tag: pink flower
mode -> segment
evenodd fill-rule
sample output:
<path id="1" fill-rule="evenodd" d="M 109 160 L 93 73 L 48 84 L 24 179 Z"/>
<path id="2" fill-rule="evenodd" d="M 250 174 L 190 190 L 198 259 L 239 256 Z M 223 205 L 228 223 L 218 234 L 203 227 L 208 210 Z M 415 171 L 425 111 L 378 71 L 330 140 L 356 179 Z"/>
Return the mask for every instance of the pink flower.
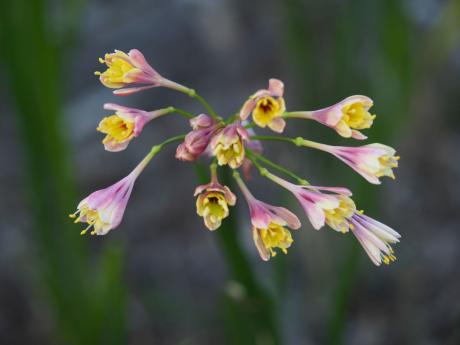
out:
<path id="1" fill-rule="evenodd" d="M 92 193 L 78 204 L 76 213 L 70 215 L 71 218 L 75 218 L 75 223 L 87 223 L 88 225 L 81 233 L 82 235 L 92 228 L 91 235 L 105 235 L 111 230 L 116 228 L 120 223 L 122 219 L 135 182 L 137 178 L 149 161 L 151 157 L 146 157 L 130 174 L 110 187 L 96 191 Z"/>
<path id="2" fill-rule="evenodd" d="M 352 194 L 348 189 L 340 187 L 322 187 L 306 185 L 296 185 L 280 178 L 279 177 L 267 172 L 265 176 L 289 191 L 295 196 L 303 208 L 313 227 L 318 230 L 324 226 L 325 224 L 328 212 L 338 208 L 340 204 L 340 200 L 342 196 L 348 196 Z M 320 191 L 332 192 L 332 194 L 327 194 Z"/>
<path id="3" fill-rule="evenodd" d="M 210 183 L 198 186 L 195 190 L 194 196 L 198 196 L 196 202 L 197 215 L 203 217 L 205 225 L 209 230 L 215 230 L 220 227 L 222 220 L 223 219 L 229 216 L 229 211 L 228 206 L 234 206 L 236 202 L 236 197 L 227 186 L 224 186 L 219 183 L 217 177 L 215 163 L 211 167 L 211 181 Z"/>
<path id="4" fill-rule="evenodd" d="M 265 261 L 269 261 L 270 257 L 276 256 L 274 249 L 278 248 L 286 254 L 293 241 L 290 231 L 284 227 L 286 226 L 292 229 L 296 229 L 300 228 L 301 224 L 297 216 L 285 208 L 271 205 L 256 199 L 250 192 L 239 176 L 235 175 L 240 188 L 247 201 L 249 207 L 253 232 L 253 238 L 261 258 Z"/>
<path id="5" fill-rule="evenodd" d="M 390 244 L 397 243 L 401 235 L 389 227 L 363 214 L 355 213 L 350 220 L 350 227 L 353 233 L 364 249 L 373 263 L 378 266 L 382 263 L 388 264 L 396 259 L 394 252 Z"/>
<path id="6" fill-rule="evenodd" d="M 107 151 L 116 152 L 124 150 L 132 139 L 139 136 L 146 123 L 156 118 L 171 112 L 171 108 L 166 108 L 150 112 L 148 112 L 138 109 L 126 107 L 111 103 L 105 103 L 104 109 L 115 111 L 115 114 L 109 116 L 102 119 L 97 128 L 97 130 L 107 135 L 106 136 L 103 141 L 104 146 Z"/>
<path id="7" fill-rule="evenodd" d="M 241 166 L 245 157 L 244 141 L 249 140 L 249 135 L 247 131 L 238 121 L 225 127 L 216 133 L 211 140 L 210 146 L 220 166 L 228 164 L 233 170 Z"/>
<path id="8" fill-rule="evenodd" d="M 241 120 L 246 120 L 251 113 L 254 121 L 258 126 L 264 128 L 267 126 L 274 131 L 279 133 L 283 132 L 285 126 L 285 122 L 282 116 L 286 109 L 285 102 L 283 96 L 284 90 L 284 86 L 283 82 L 277 79 L 270 79 L 268 89 L 263 89 L 259 90 L 246 101 L 240 111 L 240 116 Z"/>
<path id="9" fill-rule="evenodd" d="M 159 73 L 150 66 L 141 52 L 137 49 L 133 49 L 127 54 L 122 51 L 117 50 L 113 53 L 105 54 L 104 59 L 100 58 L 100 62 L 107 65 L 107 70 L 103 72 L 95 72 L 96 75 L 99 75 L 101 83 L 109 88 L 120 89 L 114 91 L 114 94 L 121 95 L 126 95 L 154 87 L 164 87 L 174 89 L 181 92 L 188 93 L 194 93 L 191 89 L 162 77 Z M 131 86 L 133 85 L 144 85 L 142 86 Z M 130 86 L 126 88 L 123 87 Z"/>
<path id="10" fill-rule="evenodd" d="M 375 184 L 381 184 L 379 178 L 383 176 L 387 176 L 394 179 L 395 177 L 392 169 L 398 167 L 399 156 L 395 156 L 395 149 L 385 145 L 377 143 L 356 147 L 333 146 L 307 141 L 302 141 L 308 146 L 322 150 L 326 152 L 330 153 L 342 161 L 365 178 L 368 182 Z"/>
<path id="11" fill-rule="evenodd" d="M 202 114 L 190 120 L 190 124 L 193 130 L 187 134 L 183 142 L 177 147 L 175 156 L 178 160 L 185 161 L 194 161 L 205 151 L 209 144 L 213 135 L 221 128 L 221 124 L 220 124 L 207 115 Z"/>
<path id="12" fill-rule="evenodd" d="M 371 127 L 376 115 L 371 115 L 368 110 L 373 106 L 373 101 L 368 97 L 359 95 L 355 95 L 347 98 L 334 105 L 319 110 L 309 111 L 289 112 L 286 117 L 311 119 L 331 128 L 335 129 L 337 133 L 343 137 L 348 138 L 352 137 L 359 140 L 368 138 L 359 131 L 359 129 L 366 129 Z"/>

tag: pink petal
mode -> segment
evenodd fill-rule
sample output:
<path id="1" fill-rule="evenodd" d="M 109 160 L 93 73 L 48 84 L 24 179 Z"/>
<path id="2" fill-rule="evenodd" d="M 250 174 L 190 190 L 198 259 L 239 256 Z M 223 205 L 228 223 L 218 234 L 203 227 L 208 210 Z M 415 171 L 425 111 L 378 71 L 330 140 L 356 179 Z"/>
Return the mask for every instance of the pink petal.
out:
<path id="1" fill-rule="evenodd" d="M 281 117 L 276 117 L 268 124 L 269 128 L 273 130 L 274 132 L 281 133 L 283 132 L 286 124 L 285 120 Z"/>
<path id="2" fill-rule="evenodd" d="M 280 80 L 273 78 L 269 80 L 269 87 L 268 89 L 271 95 L 275 97 L 282 97 L 284 93 L 284 83 Z"/>

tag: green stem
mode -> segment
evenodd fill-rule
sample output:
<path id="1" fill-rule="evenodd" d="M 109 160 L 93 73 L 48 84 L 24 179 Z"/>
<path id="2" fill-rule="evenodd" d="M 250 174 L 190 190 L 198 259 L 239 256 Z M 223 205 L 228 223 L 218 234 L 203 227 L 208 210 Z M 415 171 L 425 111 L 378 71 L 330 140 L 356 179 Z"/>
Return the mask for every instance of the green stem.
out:
<path id="1" fill-rule="evenodd" d="M 223 120 L 217 115 L 217 114 L 208 102 L 200 95 L 195 91 L 190 93 L 189 92 L 189 96 L 195 99 L 203 105 L 206 109 L 211 117 L 220 122 Z"/>
<path id="2" fill-rule="evenodd" d="M 284 118 L 291 118 L 308 119 L 313 119 L 312 114 L 314 113 L 310 111 L 295 111 L 293 112 L 286 112 L 281 116 Z"/>
<path id="3" fill-rule="evenodd" d="M 181 115 L 189 119 L 196 117 L 193 114 L 179 108 L 173 107 L 169 107 L 170 111 Z"/>
<path id="4" fill-rule="evenodd" d="M 258 160 L 271 167 L 274 168 L 292 178 L 296 180 L 302 185 L 308 185 L 309 183 L 308 181 L 302 178 L 291 171 L 276 163 L 275 163 L 262 155 L 258 154 L 253 151 L 249 149 L 246 149 L 248 154 L 248 158 L 252 161 L 261 173 L 262 176 L 263 174 L 264 176 L 263 171 L 264 168 L 260 166 L 261 165 L 257 163 L 257 159 Z"/>
<path id="5" fill-rule="evenodd" d="M 330 148 L 332 148 L 332 146 L 312 141 L 305 139 L 301 137 L 291 138 L 279 136 L 260 136 L 256 135 L 249 138 L 252 140 L 277 141 L 288 142 L 297 146 L 302 147 L 307 147 L 316 149 L 321 150 L 326 152 L 330 152 Z"/>
<path id="6" fill-rule="evenodd" d="M 279 141 L 293 143 L 295 144 L 295 139 L 286 137 L 278 136 L 264 136 L 254 135 L 256 136 L 251 136 L 250 140 L 254 140 L 273 141 Z"/>
<path id="7" fill-rule="evenodd" d="M 226 263 L 231 273 L 231 284 L 238 287 L 241 291 L 236 297 L 229 293 L 225 300 L 226 321 L 224 325 L 228 327 L 229 343 L 242 345 L 265 344 L 279 345 L 282 343 L 279 333 L 279 328 L 275 306 L 272 296 L 262 284 L 253 270 L 249 259 L 243 249 L 238 237 L 239 223 L 237 219 L 237 213 L 235 209 L 224 221 L 219 229 L 215 232 Z M 223 168 L 221 176 L 221 182 L 233 190 L 234 182 L 231 177 L 231 169 Z M 195 164 L 200 183 L 207 183 L 209 179 L 206 168 L 200 163 Z"/>

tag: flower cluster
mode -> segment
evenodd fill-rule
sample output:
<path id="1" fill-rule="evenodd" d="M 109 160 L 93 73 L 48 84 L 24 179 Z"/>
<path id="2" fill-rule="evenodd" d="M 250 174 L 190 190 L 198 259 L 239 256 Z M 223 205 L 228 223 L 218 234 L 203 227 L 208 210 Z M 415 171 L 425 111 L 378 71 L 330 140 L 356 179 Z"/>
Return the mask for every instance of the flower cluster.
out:
<path id="1" fill-rule="evenodd" d="M 262 176 L 290 192 L 296 198 L 314 229 L 318 230 L 326 226 L 342 234 L 353 233 L 375 265 L 388 264 L 396 259 L 391 245 L 399 241 L 400 236 L 396 231 L 366 215 L 356 207 L 351 191 L 342 187 L 313 186 L 286 168 L 264 157 L 261 141 L 272 140 L 290 143 L 300 147 L 307 147 L 327 152 L 342 161 L 371 183 L 380 185 L 380 178 L 386 176 L 394 178 L 393 169 L 397 167 L 399 158 L 392 147 L 376 143 L 355 147 L 333 146 L 311 141 L 301 137 L 293 138 L 280 135 L 270 136 L 258 136 L 254 131 L 254 127 L 267 128 L 281 135 L 290 119 L 305 119 L 315 121 L 334 130 L 342 137 L 363 140 L 368 138 L 360 131 L 371 127 L 376 116 L 369 112 L 373 104 L 370 98 L 363 96 L 351 96 L 329 107 L 312 111 L 288 111 L 284 97 L 284 83 L 277 79 L 270 79 L 267 89 L 258 90 L 243 103 L 239 112 L 230 116 L 225 120 L 194 90 L 165 78 L 149 65 L 140 51 L 133 49 L 127 54 L 121 51 L 108 54 L 99 61 L 108 67 L 104 72 L 96 72 L 102 84 L 109 88 L 113 88 L 116 95 L 127 95 L 155 87 L 164 87 L 186 94 L 201 103 L 207 112 L 196 115 L 171 106 L 152 111 L 130 108 L 116 104 L 105 104 L 104 108 L 114 113 L 102 119 L 96 129 L 106 135 L 102 142 L 107 151 L 116 152 L 126 149 L 131 140 L 139 136 L 146 125 L 158 117 L 176 113 L 188 118 L 191 129 L 188 133 L 172 137 L 153 147 L 143 160 L 128 175 L 112 186 L 94 192 L 80 202 L 75 213 L 70 215 L 75 221 L 87 224 L 81 235 L 90 230 L 90 234 L 105 235 L 120 224 L 136 179 L 153 157 L 168 144 L 180 141 L 175 156 L 179 161 L 192 162 L 202 157 L 210 160 L 211 181 L 195 188 L 196 213 L 203 218 L 204 224 L 209 230 L 217 230 L 230 212 L 230 207 L 235 205 L 237 198 L 228 186 L 222 185 L 218 179 L 218 170 L 226 166 L 233 170 L 233 175 L 249 208 L 253 240 L 261 258 L 267 261 L 280 251 L 286 254 L 294 240 L 291 231 L 301 228 L 301 222 L 295 214 L 284 207 L 271 205 L 255 198 L 238 172 L 240 168 L 246 177 L 254 166 Z M 296 182 L 291 182 L 270 172 L 267 167 L 277 170 Z"/>

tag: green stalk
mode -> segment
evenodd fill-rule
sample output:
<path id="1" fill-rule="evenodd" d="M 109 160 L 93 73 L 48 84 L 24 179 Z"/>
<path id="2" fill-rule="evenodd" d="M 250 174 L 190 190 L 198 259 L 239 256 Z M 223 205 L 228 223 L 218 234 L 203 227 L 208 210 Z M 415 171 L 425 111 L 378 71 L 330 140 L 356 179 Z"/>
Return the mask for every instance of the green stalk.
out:
<path id="1" fill-rule="evenodd" d="M 272 167 L 298 181 L 299 184 L 304 185 L 308 185 L 309 183 L 308 181 L 300 177 L 294 173 L 280 165 L 273 162 L 262 155 L 258 154 L 251 150 L 247 148 L 246 149 L 247 153 L 247 157 L 255 164 L 259 171 L 260 172 L 262 173 L 263 169 L 257 162 L 257 160 L 258 160 L 271 167 Z"/>
<path id="2" fill-rule="evenodd" d="M 233 208 L 229 217 L 224 220 L 221 227 L 215 232 L 224 257 L 232 277 L 229 283 L 229 290 L 235 290 L 241 292 L 236 295 L 230 293 L 224 300 L 225 319 L 230 339 L 229 344 L 247 345 L 262 344 L 281 345 L 278 325 L 272 297 L 260 283 L 252 269 L 249 261 L 238 239 L 238 229 L 237 210 Z M 220 182 L 234 191 L 234 185 L 230 169 L 224 168 L 220 177 Z M 199 181 L 204 184 L 210 180 L 205 166 L 196 163 L 196 169 Z M 251 237 L 249 221 L 244 234 Z"/>
<path id="3" fill-rule="evenodd" d="M 99 249 L 98 257 L 89 259 L 86 244 L 71 225 L 66 216 L 75 205 L 75 189 L 67 141 L 62 131 L 63 125 L 61 95 L 63 82 L 60 68 L 64 52 L 60 50 L 59 36 L 49 27 L 48 2 L 41 0 L 18 0 L 10 2 L 0 1 L 0 38 L 4 51 L 1 57 L 4 61 L 9 78 L 10 92 L 16 107 L 17 122 L 22 136 L 26 167 L 23 169 L 29 193 L 29 202 L 33 223 L 33 230 L 30 234 L 33 238 L 38 254 L 36 262 L 41 280 L 44 305 L 49 302 L 58 338 L 51 342 L 75 345 L 125 344 L 127 340 L 124 325 L 125 289 L 121 277 L 123 252 L 114 244 L 108 244 Z"/>

